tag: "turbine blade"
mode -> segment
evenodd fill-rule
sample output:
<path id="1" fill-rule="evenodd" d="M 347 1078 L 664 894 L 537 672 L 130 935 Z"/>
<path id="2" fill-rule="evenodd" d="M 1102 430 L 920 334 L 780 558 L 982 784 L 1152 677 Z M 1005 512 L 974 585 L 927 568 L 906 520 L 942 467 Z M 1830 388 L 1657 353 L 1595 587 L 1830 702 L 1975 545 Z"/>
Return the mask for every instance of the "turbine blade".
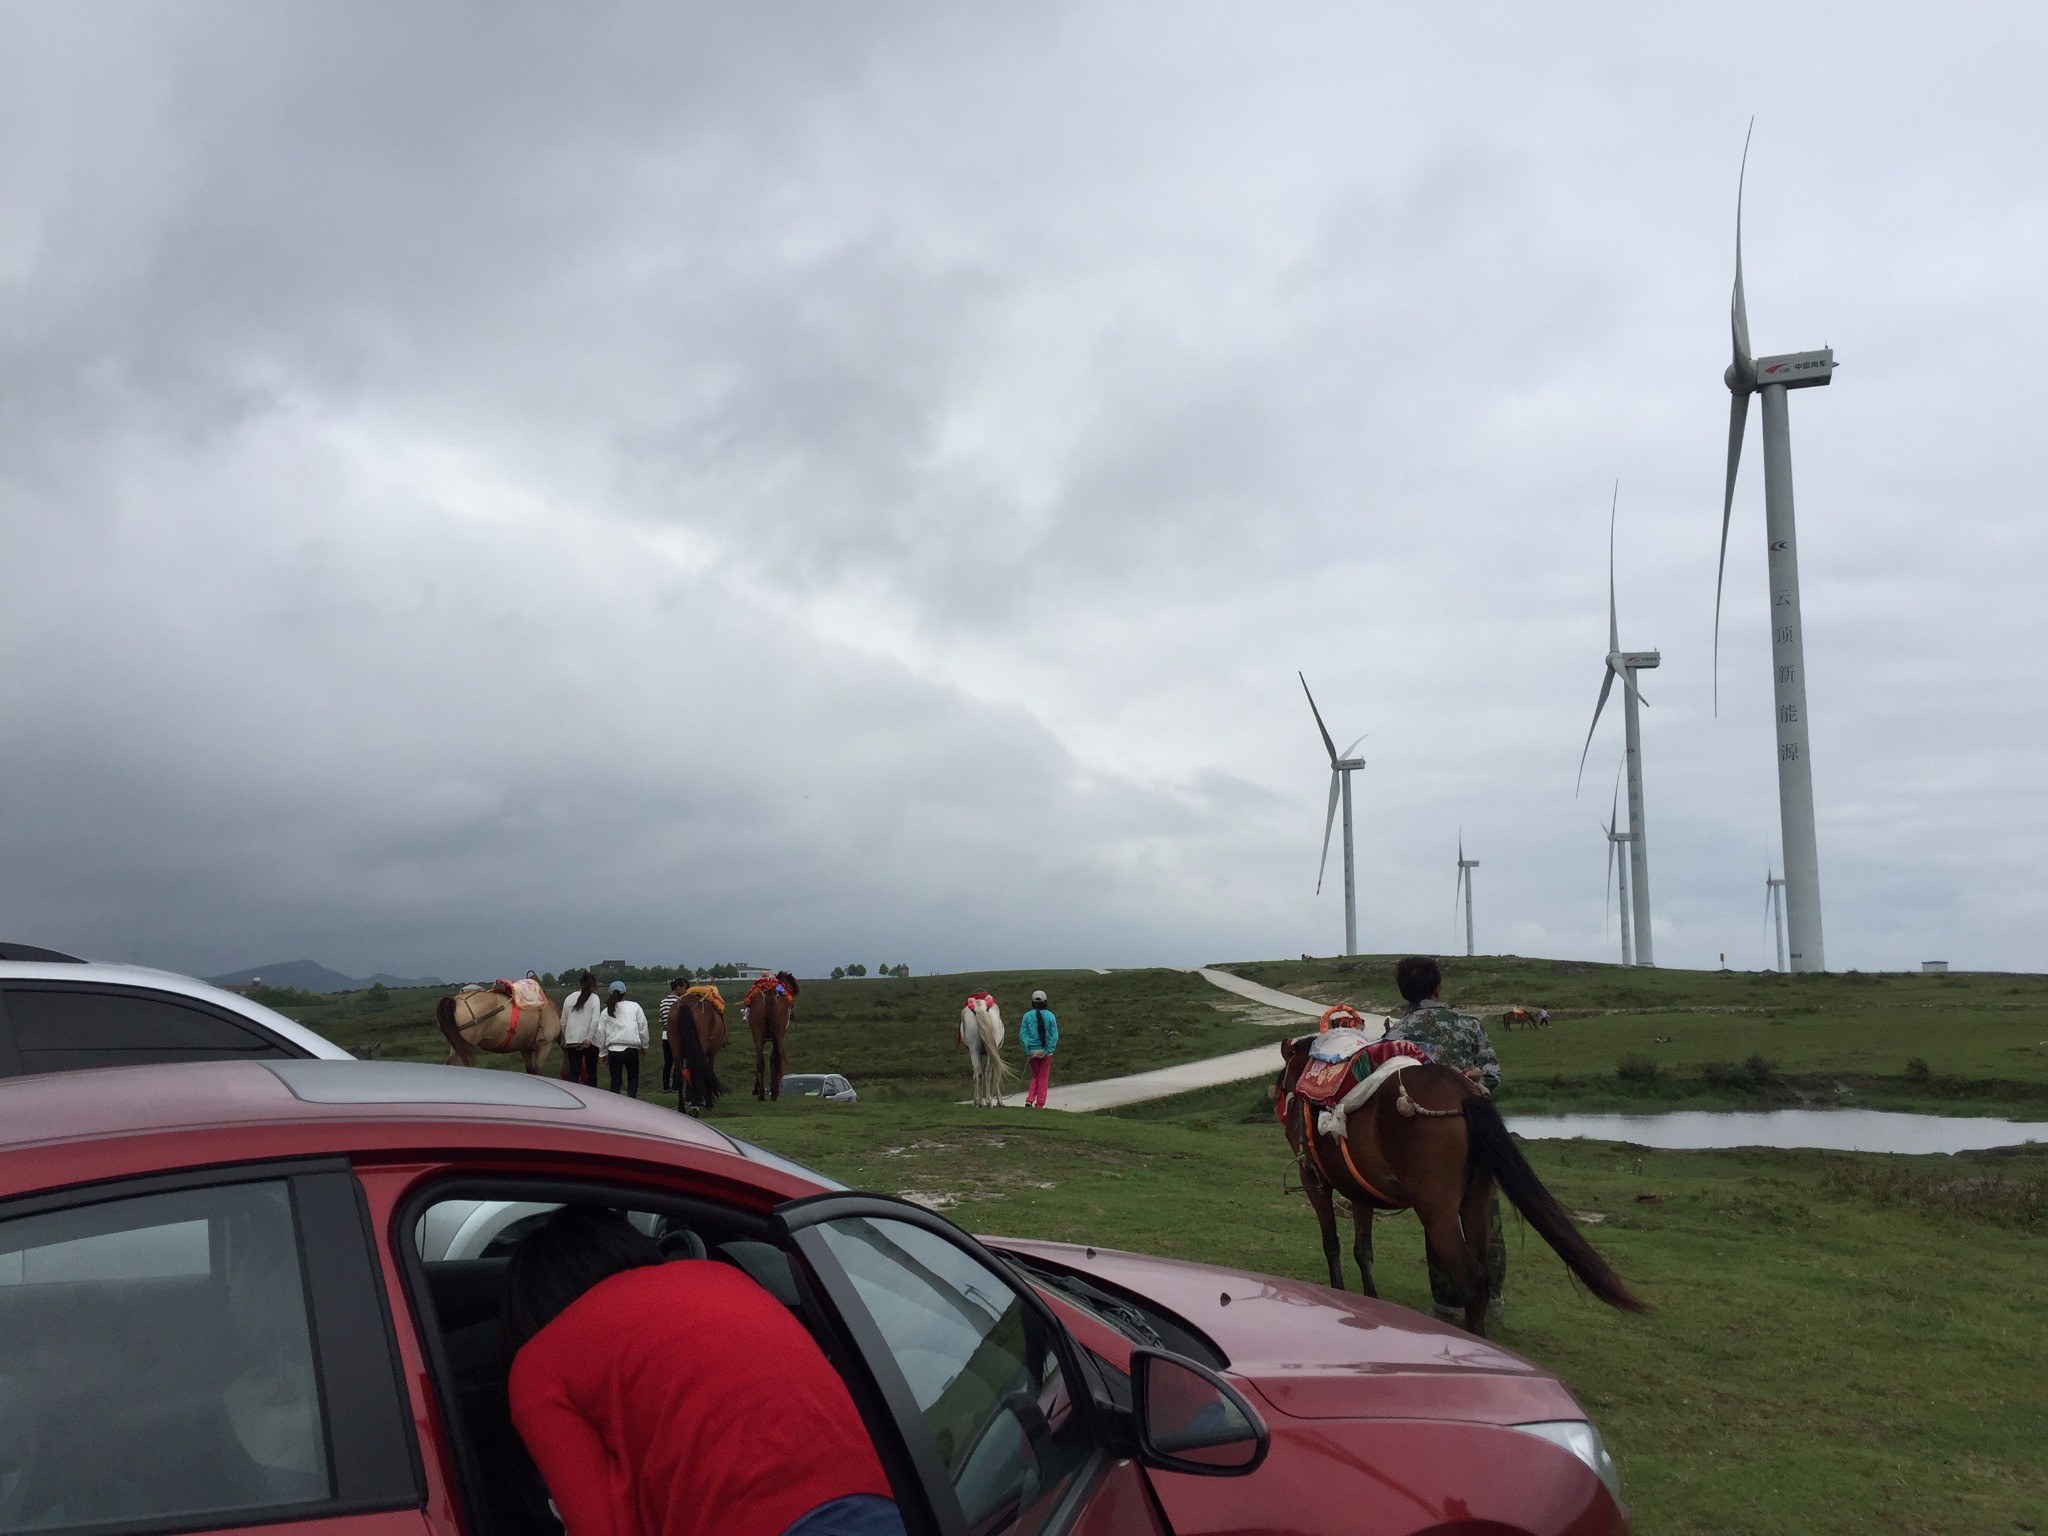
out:
<path id="1" fill-rule="evenodd" d="M 1339 773 L 1333 768 L 1332 772 L 1326 824 L 1316 890 L 1319 895 L 1327 863 L 1327 856 L 1340 796 Z"/>
<path id="2" fill-rule="evenodd" d="M 1742 267 L 1742 211 L 1744 186 L 1746 182 L 1746 160 L 1754 125 L 1753 116 L 1746 134 L 1738 185 L 1738 195 L 1735 279 L 1731 301 L 1731 331 L 1736 372 L 1745 377 L 1754 369 L 1747 320 Z"/>
<path id="3" fill-rule="evenodd" d="M 1618 479 L 1615 484 L 1614 495 L 1610 513 L 1610 558 L 1609 562 L 1610 592 L 1610 653 L 1619 651 L 1615 577 L 1615 520 L 1618 509 Z"/>
<path id="4" fill-rule="evenodd" d="M 1606 829 L 1608 833 L 1607 842 L 1607 865 L 1603 880 L 1604 897 L 1603 902 L 1603 937 L 1611 933 L 1612 921 L 1612 900 L 1614 892 L 1614 863 L 1616 848 L 1610 824 Z"/>
<path id="5" fill-rule="evenodd" d="M 1733 492 L 1735 488 L 1750 397 L 1745 393 L 1732 395 L 1730 421 L 1726 486 L 1724 496 L 1724 513 L 1717 569 L 1713 648 L 1713 682 L 1714 712 L 1718 716 L 1718 629 L 1725 575 L 1725 561 L 1732 508 Z"/>
<path id="6" fill-rule="evenodd" d="M 1370 733 L 1362 733 L 1360 737 L 1358 738 L 1345 749 L 1343 755 L 1346 759 L 1350 758 L 1357 747 L 1363 740 L 1368 739 Z"/>
<path id="7" fill-rule="evenodd" d="M 1303 675 L 1298 670 L 1298 674 L 1316 720 L 1319 731 L 1333 765 L 1339 759 L 1331 737 L 1322 719 Z"/>
<path id="8" fill-rule="evenodd" d="M 1583 772 L 1593 733 L 1597 726 L 1598 720 L 1610 693 L 1614 676 L 1614 668 L 1610 665 L 1604 673 L 1602 685 L 1584 748 L 1575 789 L 1575 799 L 1583 779 Z"/>

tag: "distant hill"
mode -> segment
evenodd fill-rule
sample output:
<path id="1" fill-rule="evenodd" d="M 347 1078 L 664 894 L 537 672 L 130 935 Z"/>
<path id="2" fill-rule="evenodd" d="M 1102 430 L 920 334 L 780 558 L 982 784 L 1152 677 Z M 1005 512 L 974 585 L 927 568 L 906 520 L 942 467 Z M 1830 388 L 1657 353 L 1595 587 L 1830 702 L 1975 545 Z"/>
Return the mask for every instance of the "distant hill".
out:
<path id="1" fill-rule="evenodd" d="M 382 973 L 365 978 L 353 978 L 307 959 L 251 967 L 230 973 L 204 978 L 211 984 L 222 986 L 245 986 L 259 979 L 267 986 L 319 993 L 331 993 L 358 990 L 377 983 L 394 988 L 443 986 L 438 978 L 408 978 Z"/>

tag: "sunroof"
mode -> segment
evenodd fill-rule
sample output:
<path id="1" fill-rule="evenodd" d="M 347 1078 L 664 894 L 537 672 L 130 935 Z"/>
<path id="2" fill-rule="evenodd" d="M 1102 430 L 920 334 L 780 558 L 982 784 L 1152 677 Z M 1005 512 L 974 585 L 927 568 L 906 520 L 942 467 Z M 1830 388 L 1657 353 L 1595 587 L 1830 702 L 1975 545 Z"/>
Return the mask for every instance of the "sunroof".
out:
<path id="1" fill-rule="evenodd" d="M 263 1062 L 300 1101 L 319 1104 L 438 1104 L 560 1109 L 580 1109 L 578 1098 L 552 1081 L 523 1073 L 412 1063 L 304 1059 Z"/>

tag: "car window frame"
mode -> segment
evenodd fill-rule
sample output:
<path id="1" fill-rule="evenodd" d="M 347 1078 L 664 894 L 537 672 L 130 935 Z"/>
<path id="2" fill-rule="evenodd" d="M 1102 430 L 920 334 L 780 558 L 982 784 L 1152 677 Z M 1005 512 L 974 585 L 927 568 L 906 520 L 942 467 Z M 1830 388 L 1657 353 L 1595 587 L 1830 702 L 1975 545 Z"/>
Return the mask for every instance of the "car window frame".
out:
<path id="1" fill-rule="evenodd" d="M 425 1181 L 396 1204 L 386 1234 L 393 1259 L 398 1265 L 418 1346 L 426 1362 L 434 1402 L 447 1433 L 462 1527 L 475 1535 L 487 1509 L 482 1477 L 453 1391 L 454 1373 L 444 1348 L 426 1270 L 415 1240 L 419 1219 L 431 1205 L 450 1198 L 609 1203 L 711 1218 L 787 1254 L 799 1298 L 799 1317 L 846 1385 L 890 1484 L 907 1531 L 922 1536 L 950 1536 L 954 1529 L 941 1521 L 922 1471 L 904 1442 L 895 1415 L 871 1387 L 866 1361 L 846 1349 L 844 1327 L 810 1282 L 801 1259 L 770 1214 L 655 1181 L 634 1180 L 609 1171 L 583 1176 L 468 1169 Z"/>
<path id="2" fill-rule="evenodd" d="M 254 1055 L 226 1059 L 314 1059 L 314 1053 L 294 1041 L 278 1035 L 258 1021 L 198 997 L 171 990 L 134 984 L 58 978 L 8 977 L 0 980 L 0 1078 L 50 1075 L 26 1072 L 7 1000 L 15 993 L 83 993 L 91 996 L 137 998 L 189 1009 L 268 1042 L 277 1056 L 267 1057 Z M 105 1062 L 57 1069 L 64 1071 L 97 1070 L 107 1067 L 170 1064 L 174 1063 Z M 225 1058 L 208 1055 L 195 1058 L 208 1064 Z"/>
<path id="3" fill-rule="evenodd" d="M 789 1247 L 809 1270 L 813 1289 L 829 1300 L 831 1313 L 847 1333 L 846 1344 L 863 1366 L 876 1396 L 895 1421 L 895 1431 L 910 1453 L 943 1531 L 965 1536 L 971 1529 L 931 1430 L 887 1342 L 818 1228 L 849 1217 L 901 1221 L 944 1240 L 984 1266 L 1045 1325 L 1059 1358 L 1073 1412 L 1083 1415 L 1093 1454 L 1076 1469 L 1064 1493 L 1038 1530 L 1051 1536 L 1070 1528 L 1084 1510 L 1092 1492 L 1115 1460 L 1132 1453 L 1113 1415 L 1109 1394 L 1093 1367 L 1093 1355 L 1077 1341 L 1055 1310 L 998 1255 L 953 1223 L 914 1202 L 871 1193 L 833 1191 L 785 1202 L 770 1214 Z"/>
<path id="4" fill-rule="evenodd" d="M 388 1303 L 366 1193 L 347 1158 L 321 1157 L 238 1164 L 74 1185 L 0 1200 L 0 1221 L 186 1190 L 218 1189 L 246 1183 L 284 1183 L 290 1200 L 332 1491 L 320 1500 L 175 1514 L 57 1528 L 52 1536 L 161 1536 L 286 1524 L 303 1524 L 426 1507 L 426 1481 L 402 1359 Z"/>

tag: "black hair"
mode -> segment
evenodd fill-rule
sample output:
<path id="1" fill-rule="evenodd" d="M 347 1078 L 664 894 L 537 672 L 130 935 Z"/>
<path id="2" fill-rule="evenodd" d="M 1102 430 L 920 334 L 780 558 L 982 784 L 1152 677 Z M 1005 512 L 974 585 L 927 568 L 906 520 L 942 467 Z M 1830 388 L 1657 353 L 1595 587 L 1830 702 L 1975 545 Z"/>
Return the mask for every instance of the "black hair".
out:
<path id="1" fill-rule="evenodd" d="M 625 993 L 620 991 L 607 991 L 602 1007 L 602 1011 L 611 1017 L 616 1017 L 616 1009 L 619 1002 L 625 997 Z"/>
<path id="2" fill-rule="evenodd" d="M 1441 968 L 1436 960 L 1427 956 L 1408 956 L 1397 963 L 1395 975 L 1397 984 L 1402 996 L 1412 1005 L 1419 1005 L 1440 991 L 1442 977 Z"/>
<path id="3" fill-rule="evenodd" d="M 579 984 L 580 988 L 575 1000 L 576 1006 L 582 1006 L 596 990 L 596 979 L 592 971 L 586 970 L 579 975 Z"/>
<path id="4" fill-rule="evenodd" d="M 669 984 L 671 990 L 678 988 L 687 988 L 690 984 L 689 978 L 681 976 L 677 976 L 672 978 Z"/>
<path id="5" fill-rule="evenodd" d="M 656 1242 L 631 1225 L 620 1211 L 593 1205 L 569 1205 L 558 1210 L 520 1240 L 509 1263 L 503 1310 L 504 1325 L 515 1352 L 591 1288 L 612 1276 L 634 1268 L 662 1264 L 665 1258 Z"/>

